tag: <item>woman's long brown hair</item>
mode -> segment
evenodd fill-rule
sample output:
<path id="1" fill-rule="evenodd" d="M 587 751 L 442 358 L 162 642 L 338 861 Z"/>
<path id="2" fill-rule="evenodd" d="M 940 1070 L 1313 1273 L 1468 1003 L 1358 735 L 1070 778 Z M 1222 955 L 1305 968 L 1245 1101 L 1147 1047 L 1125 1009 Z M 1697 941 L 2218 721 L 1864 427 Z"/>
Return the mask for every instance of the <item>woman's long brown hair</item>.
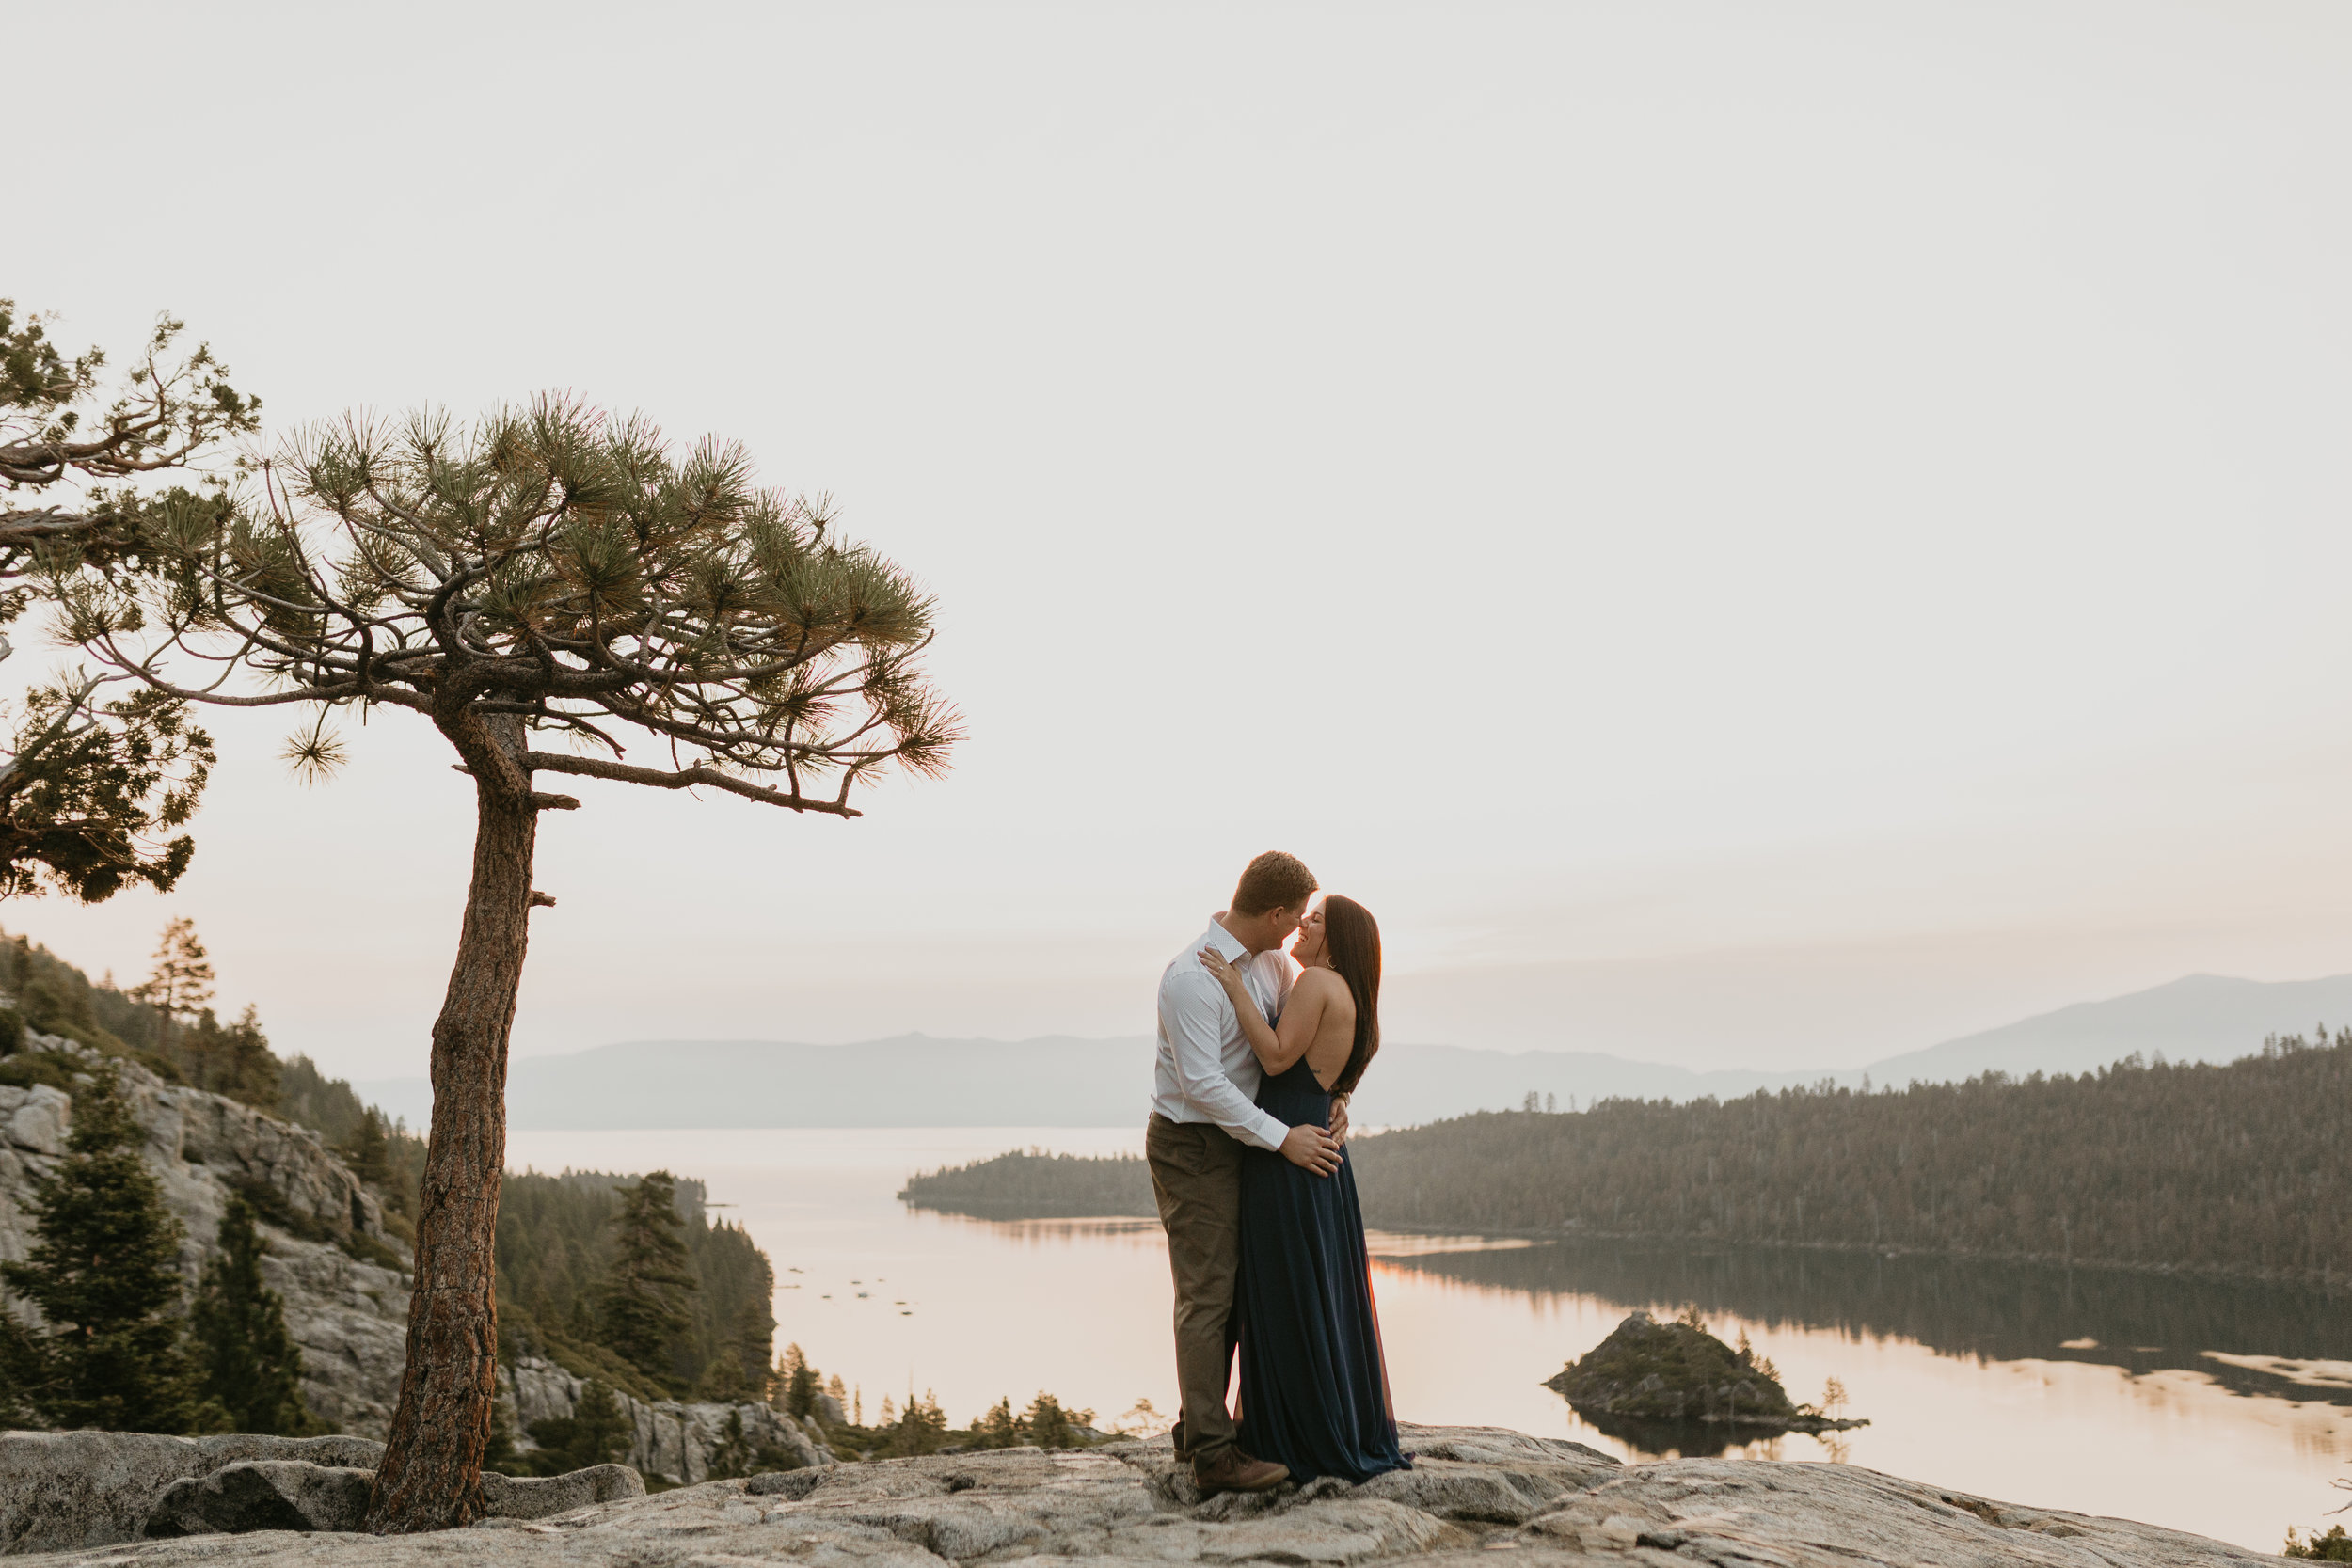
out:
<path id="1" fill-rule="evenodd" d="M 1331 1087 L 1332 1094 L 1351 1094 L 1379 1047 L 1379 1029 L 1376 1010 L 1382 966 L 1380 936 L 1375 921 L 1362 905 L 1343 896 L 1332 894 L 1324 900 L 1325 935 L 1331 967 L 1349 988 L 1356 1008 L 1353 1047 L 1346 1065 Z"/>

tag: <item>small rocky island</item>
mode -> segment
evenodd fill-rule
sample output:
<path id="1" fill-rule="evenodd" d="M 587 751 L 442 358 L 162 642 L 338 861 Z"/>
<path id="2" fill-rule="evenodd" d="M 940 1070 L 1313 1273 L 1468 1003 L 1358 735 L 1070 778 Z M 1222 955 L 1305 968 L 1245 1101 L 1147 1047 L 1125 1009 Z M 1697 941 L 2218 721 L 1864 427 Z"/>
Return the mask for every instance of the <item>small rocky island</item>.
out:
<path id="1" fill-rule="evenodd" d="M 1694 1422 L 1732 1429 L 1811 1433 L 1843 1430 L 1867 1425 L 1867 1419 L 1835 1418 L 1818 1408 L 1792 1403 L 1770 1362 L 1757 1357 L 1744 1342 L 1736 1349 L 1711 1334 L 1693 1317 L 1661 1323 L 1639 1310 L 1624 1320 L 1605 1340 L 1545 1383 L 1584 1418 L 1605 1432 L 1641 1441 L 1658 1435 L 1657 1430 Z"/>

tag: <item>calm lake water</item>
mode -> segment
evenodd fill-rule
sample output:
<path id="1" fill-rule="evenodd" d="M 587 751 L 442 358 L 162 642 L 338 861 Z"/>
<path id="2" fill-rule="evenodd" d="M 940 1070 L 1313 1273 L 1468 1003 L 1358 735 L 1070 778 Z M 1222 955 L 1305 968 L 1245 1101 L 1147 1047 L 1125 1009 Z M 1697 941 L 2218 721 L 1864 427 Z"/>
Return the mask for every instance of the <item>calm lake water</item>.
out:
<path id="1" fill-rule="evenodd" d="M 1585 1423 L 1540 1384 L 1638 1307 L 1671 1316 L 1694 1304 L 1726 1340 L 1745 1331 L 1801 1402 L 1836 1376 L 1871 1427 L 1821 1438 L 1794 1435 L 1733 1449 L 1757 1458 L 1845 1461 L 2016 1502 L 2141 1518 L 2275 1552 L 2288 1525 L 2312 1526 L 2345 1498 L 2328 1486 L 2352 1453 L 2352 1319 L 2343 1296 L 2117 1275 L 1862 1257 L 1596 1243 L 1560 1245 L 1374 1233 L 1375 1284 L 1399 1412 L 1412 1421 L 1503 1425 L 1635 1457 L 1636 1447 Z M 1140 1128 L 514 1132 L 514 1167 L 669 1170 L 704 1179 L 722 1216 L 743 1223 L 777 1267 L 779 1336 L 861 1390 L 869 1420 L 884 1397 L 931 1390 L 959 1425 L 1007 1394 L 1019 1404 L 1042 1388 L 1109 1421 L 1145 1398 L 1164 1413 L 1174 1405 L 1166 1252 L 1155 1222 L 988 1222 L 905 1210 L 894 1195 L 908 1174 L 1028 1146 L 1075 1153 L 1140 1152 Z"/>

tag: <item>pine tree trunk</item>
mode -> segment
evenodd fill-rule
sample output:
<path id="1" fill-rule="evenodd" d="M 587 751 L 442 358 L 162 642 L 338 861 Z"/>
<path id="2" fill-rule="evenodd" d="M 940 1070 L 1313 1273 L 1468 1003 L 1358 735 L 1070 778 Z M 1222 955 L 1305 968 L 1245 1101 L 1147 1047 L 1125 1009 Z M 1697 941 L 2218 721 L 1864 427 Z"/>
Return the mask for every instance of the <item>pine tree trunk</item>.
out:
<path id="1" fill-rule="evenodd" d="M 366 1526 L 376 1534 L 462 1528 L 484 1515 L 481 1468 L 498 1388 L 494 1250 L 506 1132 L 504 1098 L 509 1038 L 527 943 L 537 809 L 477 773 L 478 825 L 470 887 L 460 942 L 442 1010 L 434 1025 L 431 1068 L 434 1099 L 430 1137 L 421 1189 L 405 1369 L 386 1450 L 375 1475 Z"/>

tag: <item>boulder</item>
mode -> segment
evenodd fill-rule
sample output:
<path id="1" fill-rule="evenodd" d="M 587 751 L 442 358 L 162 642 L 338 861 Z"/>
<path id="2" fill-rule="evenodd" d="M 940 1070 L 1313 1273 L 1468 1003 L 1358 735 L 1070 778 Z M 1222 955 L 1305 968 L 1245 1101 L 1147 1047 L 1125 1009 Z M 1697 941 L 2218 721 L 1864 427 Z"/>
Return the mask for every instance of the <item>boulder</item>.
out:
<path id="1" fill-rule="evenodd" d="M 0 1552 L 39 1552 L 132 1540 L 155 1503 L 173 1483 L 199 1471 L 204 1461 L 195 1440 L 174 1436 L 91 1432 L 44 1433 L 0 1433 Z"/>
<path id="2" fill-rule="evenodd" d="M 749 1478 L 744 1484 L 747 1495 L 760 1497 L 777 1497 L 792 1501 L 802 1500 L 824 1480 L 823 1470 L 799 1469 L 791 1471 L 766 1472 Z M 950 1490 L 960 1490 L 954 1486 L 951 1477 Z"/>
<path id="3" fill-rule="evenodd" d="M 379 1465 L 386 1445 L 369 1438 L 342 1435 L 296 1438 L 259 1434 L 222 1434 L 197 1439 L 199 1449 L 209 1465 L 217 1466 L 246 1460 L 304 1461 L 318 1465 L 350 1467 L 372 1471 Z"/>
<path id="4" fill-rule="evenodd" d="M 281 1460 L 232 1462 L 206 1475 L 183 1479 L 171 1485 L 144 1524 L 149 1538 L 279 1529 L 305 1531 L 357 1530 L 362 1528 L 373 1474 L 370 1468 Z M 514 1520 L 535 1520 L 646 1494 L 642 1476 L 624 1465 L 605 1465 L 548 1478 L 513 1478 L 488 1471 L 483 1477 L 488 1516 Z"/>
<path id="5" fill-rule="evenodd" d="M 537 1520 L 595 1505 L 646 1496 L 646 1489 L 640 1472 L 625 1465 L 609 1464 L 544 1478 L 512 1478 L 489 1471 L 484 1474 L 485 1500 L 490 1516 L 520 1520 Z"/>
<path id="6" fill-rule="evenodd" d="M 244 1434 L 201 1438 L 83 1431 L 58 1433 L 0 1432 L 0 1553 L 39 1552 L 133 1541 L 174 1484 L 243 1461 L 308 1461 L 317 1465 L 373 1467 L 382 1445 L 352 1436 L 302 1439 Z"/>
<path id="7" fill-rule="evenodd" d="M 204 1476 L 184 1479 L 173 1484 L 146 1521 L 145 1533 L 151 1538 L 214 1533 L 242 1533 L 259 1530 L 354 1531 L 362 1528 L 373 1481 L 373 1470 L 293 1461 L 232 1462 Z"/>

